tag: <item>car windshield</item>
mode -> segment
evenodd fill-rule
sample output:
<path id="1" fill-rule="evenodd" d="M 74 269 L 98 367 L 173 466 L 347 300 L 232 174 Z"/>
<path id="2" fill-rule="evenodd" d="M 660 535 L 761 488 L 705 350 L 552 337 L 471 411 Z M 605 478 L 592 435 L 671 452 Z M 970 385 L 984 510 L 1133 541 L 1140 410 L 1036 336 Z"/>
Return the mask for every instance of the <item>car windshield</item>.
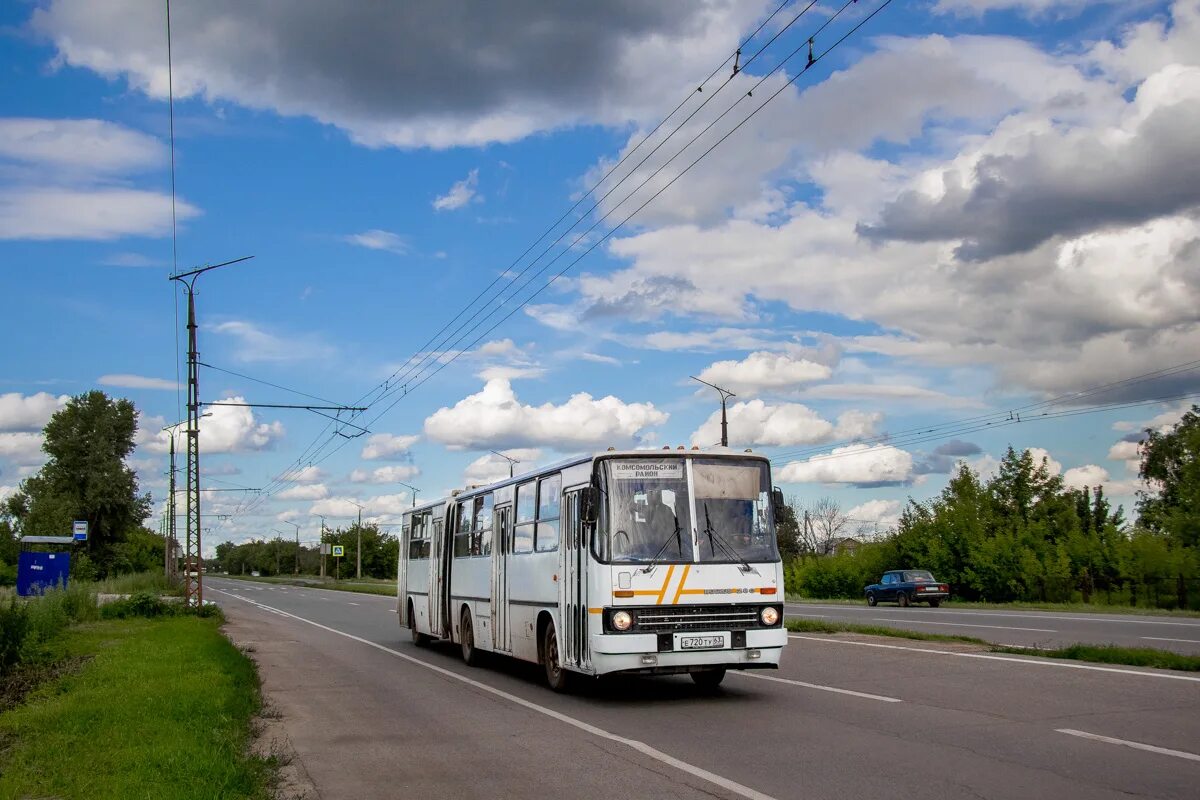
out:
<path id="1" fill-rule="evenodd" d="M 927 571 L 908 571 L 904 573 L 904 581 L 909 582 L 935 582 L 935 580 L 931 573 Z"/>
<path id="2" fill-rule="evenodd" d="M 672 458 L 668 459 L 606 460 L 603 472 L 606 500 L 607 520 L 598 539 L 597 555 L 602 559 L 620 562 L 770 562 L 778 559 L 771 511 L 769 473 L 765 463 L 755 460 Z M 691 497 L 686 461 L 691 464 Z M 699 551 L 692 546 L 694 534 Z"/>

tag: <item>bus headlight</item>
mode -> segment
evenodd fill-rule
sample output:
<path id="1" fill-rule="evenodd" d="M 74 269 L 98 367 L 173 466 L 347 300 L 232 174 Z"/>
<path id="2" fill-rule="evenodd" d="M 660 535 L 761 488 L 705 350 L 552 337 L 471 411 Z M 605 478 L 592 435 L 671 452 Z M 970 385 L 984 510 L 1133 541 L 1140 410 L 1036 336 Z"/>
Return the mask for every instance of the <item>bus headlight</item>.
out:
<path id="1" fill-rule="evenodd" d="M 774 606 L 765 606 L 760 613 L 760 618 L 763 624 L 767 626 L 774 626 L 779 620 L 779 612 Z"/>
<path id="2" fill-rule="evenodd" d="M 621 610 L 614 613 L 611 618 L 612 627 L 619 631 L 625 631 L 629 630 L 633 622 L 632 616 L 626 611 Z"/>

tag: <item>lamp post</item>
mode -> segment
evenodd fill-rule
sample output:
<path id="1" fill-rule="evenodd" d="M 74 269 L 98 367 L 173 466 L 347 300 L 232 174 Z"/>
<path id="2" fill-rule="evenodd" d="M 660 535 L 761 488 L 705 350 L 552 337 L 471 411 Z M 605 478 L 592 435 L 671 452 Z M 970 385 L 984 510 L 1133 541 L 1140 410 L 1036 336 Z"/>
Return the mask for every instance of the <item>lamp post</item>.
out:
<path id="1" fill-rule="evenodd" d="M 420 491 L 417 488 L 405 483 L 397 481 L 398 484 L 407 488 L 412 491 L 413 501 L 412 506 L 415 507 L 417 494 Z"/>
<path id="2" fill-rule="evenodd" d="M 295 528 L 296 548 L 294 572 L 295 577 L 299 575 L 300 543 L 299 534 L 300 526 L 297 524 L 287 520 L 283 520 L 284 523 L 291 525 Z"/>
<path id="3" fill-rule="evenodd" d="M 354 501 L 348 501 L 358 509 L 358 515 L 356 533 L 357 531 L 356 554 L 356 579 L 361 580 L 362 575 L 361 564 L 361 545 L 362 523 L 362 514 L 363 506 Z"/>
<path id="4" fill-rule="evenodd" d="M 325 568 L 326 558 L 324 537 L 325 535 L 325 523 L 326 519 L 324 515 L 314 515 L 320 518 L 321 522 L 320 535 L 320 543 L 319 547 L 320 551 L 320 576 L 323 580 L 325 576 Z"/>

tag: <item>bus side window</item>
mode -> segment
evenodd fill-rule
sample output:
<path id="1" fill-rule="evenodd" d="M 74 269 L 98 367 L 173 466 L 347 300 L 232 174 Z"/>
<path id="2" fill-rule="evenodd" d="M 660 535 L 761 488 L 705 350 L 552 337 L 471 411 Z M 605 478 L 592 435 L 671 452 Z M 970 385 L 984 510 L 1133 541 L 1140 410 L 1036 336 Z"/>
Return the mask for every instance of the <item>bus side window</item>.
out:
<path id="1" fill-rule="evenodd" d="M 536 536 L 536 551 L 541 552 L 549 552 L 557 550 L 559 542 L 559 531 L 561 508 L 561 475 L 555 475 L 539 480 L 539 495 L 538 518 Z"/>
<path id="2" fill-rule="evenodd" d="M 493 519 L 493 510 L 494 498 L 492 494 L 488 494 L 476 499 L 475 511 L 476 515 L 473 532 L 471 555 L 487 556 L 491 554 Z"/>
<path id="3" fill-rule="evenodd" d="M 471 512 L 474 501 L 469 500 L 458 503 L 458 522 L 454 539 L 454 558 L 463 558 L 471 555 Z"/>
<path id="4" fill-rule="evenodd" d="M 514 528 L 513 553 L 529 553 L 533 551 L 535 522 L 536 516 L 536 483 L 532 481 L 517 486 L 516 519 L 516 524 Z"/>

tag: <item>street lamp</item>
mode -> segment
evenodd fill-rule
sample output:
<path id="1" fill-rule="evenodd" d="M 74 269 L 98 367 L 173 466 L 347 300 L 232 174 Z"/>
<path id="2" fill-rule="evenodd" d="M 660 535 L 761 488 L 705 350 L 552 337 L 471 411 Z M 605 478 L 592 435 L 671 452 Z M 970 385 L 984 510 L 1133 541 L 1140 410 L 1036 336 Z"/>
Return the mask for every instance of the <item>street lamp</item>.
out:
<path id="1" fill-rule="evenodd" d="M 299 534 L 300 526 L 297 524 L 287 520 L 282 520 L 282 522 L 291 525 L 295 528 L 296 548 L 294 575 L 298 577 L 299 573 L 300 543 Z"/>
<path id="2" fill-rule="evenodd" d="M 417 494 L 420 491 L 417 488 L 403 482 L 397 481 L 396 483 L 409 489 L 412 491 L 413 501 L 413 507 L 415 507 Z"/>
<path id="3" fill-rule="evenodd" d="M 357 532 L 356 555 L 356 579 L 360 581 L 362 577 L 361 570 L 361 544 L 362 522 L 362 510 L 365 507 L 354 501 L 348 501 L 358 508 L 358 518 L 356 532 Z"/>
<path id="4" fill-rule="evenodd" d="M 319 546 L 321 558 L 320 563 L 320 576 L 323 580 L 325 576 L 325 544 L 324 539 L 326 523 L 326 516 L 318 514 L 313 516 L 319 517 L 321 521 L 320 538 L 320 546 Z"/>

